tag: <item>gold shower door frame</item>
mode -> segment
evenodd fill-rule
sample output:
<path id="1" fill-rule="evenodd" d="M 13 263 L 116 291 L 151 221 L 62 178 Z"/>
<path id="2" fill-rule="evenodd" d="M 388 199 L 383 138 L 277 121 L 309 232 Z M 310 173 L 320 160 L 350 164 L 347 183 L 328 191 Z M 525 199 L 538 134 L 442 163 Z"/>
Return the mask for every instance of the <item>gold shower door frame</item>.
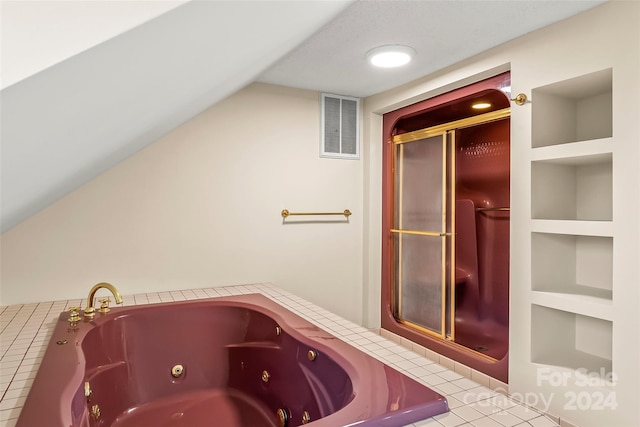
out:
<path id="1" fill-rule="evenodd" d="M 394 227 L 388 231 L 397 236 L 397 254 L 394 258 L 392 300 L 395 305 L 392 309 L 399 322 L 423 333 L 451 341 L 455 341 L 455 202 L 455 166 L 456 162 L 455 137 L 457 130 L 510 117 L 510 108 L 503 109 L 399 135 L 393 137 L 392 163 L 394 182 L 394 189 L 397 193 L 394 197 Z M 437 136 L 442 136 L 442 218 L 440 230 L 405 230 L 402 223 L 403 177 L 404 143 L 421 142 Z M 440 273 L 441 305 L 441 320 L 439 333 L 402 317 L 402 281 L 403 235 L 413 235 L 441 239 L 441 269 Z"/>
<path id="2" fill-rule="evenodd" d="M 454 138 L 455 133 L 447 130 L 436 130 L 432 132 L 422 132 L 419 139 L 403 140 L 397 141 L 394 137 L 393 161 L 398 194 L 396 200 L 397 215 L 396 220 L 397 228 L 392 228 L 390 232 L 397 235 L 397 245 L 398 249 L 396 263 L 395 300 L 398 320 L 402 323 L 425 333 L 445 339 L 453 339 L 454 331 L 447 328 L 454 323 L 447 321 L 446 311 L 447 293 L 447 257 L 445 256 L 447 244 L 447 237 L 451 237 L 451 246 L 450 250 L 454 250 L 453 237 L 455 230 L 447 231 L 447 220 L 449 211 L 453 206 L 447 209 L 447 178 L 450 174 L 450 165 L 456 162 L 449 162 L 447 158 L 447 151 L 452 155 L 456 155 L 450 147 L 455 147 L 455 143 L 449 143 L 449 140 Z M 442 204 L 440 230 L 411 230 L 403 228 L 403 224 L 404 154 L 405 143 L 411 142 L 422 143 L 438 143 L 433 141 L 425 141 L 436 137 L 441 137 L 442 151 L 442 172 L 441 176 L 442 186 L 441 194 Z M 428 239 L 437 238 L 441 240 L 440 302 L 441 310 L 441 315 L 439 332 L 403 318 L 402 295 L 403 271 L 402 267 L 403 251 L 403 239 L 405 235 L 413 235 Z M 454 227 L 453 222 L 450 227 Z M 449 310 L 450 314 L 452 306 Z"/>

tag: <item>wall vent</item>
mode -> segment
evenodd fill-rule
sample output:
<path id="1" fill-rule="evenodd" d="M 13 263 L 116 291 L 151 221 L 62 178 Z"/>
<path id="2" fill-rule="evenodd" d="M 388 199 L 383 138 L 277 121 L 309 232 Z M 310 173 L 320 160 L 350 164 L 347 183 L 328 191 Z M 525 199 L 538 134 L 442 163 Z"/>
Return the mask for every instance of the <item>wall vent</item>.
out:
<path id="1" fill-rule="evenodd" d="M 321 138 L 320 157 L 326 157 L 358 159 L 360 154 L 359 148 L 360 146 L 359 135 L 360 99 L 357 98 L 321 93 Z"/>

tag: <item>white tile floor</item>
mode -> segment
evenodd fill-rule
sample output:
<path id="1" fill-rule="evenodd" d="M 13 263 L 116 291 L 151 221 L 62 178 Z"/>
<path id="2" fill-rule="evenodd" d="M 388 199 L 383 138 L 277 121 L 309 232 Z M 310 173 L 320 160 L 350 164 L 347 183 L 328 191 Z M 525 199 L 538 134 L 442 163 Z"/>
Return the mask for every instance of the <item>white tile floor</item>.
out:
<path id="1" fill-rule="evenodd" d="M 262 293 L 297 314 L 357 348 L 365 350 L 374 357 L 446 396 L 451 412 L 412 424 L 413 427 L 558 427 L 558 420 L 553 420 L 522 405 L 495 390 L 506 390 L 505 385 L 467 367 L 384 331 L 382 336 L 344 319 L 311 303 L 269 284 L 255 284 L 124 296 L 124 305 L 132 305 L 167 302 L 251 293 Z M 72 306 L 85 306 L 85 300 L 71 300 L 0 307 L 0 427 L 11 427 L 15 425 L 49 341 L 56 320 L 61 312 Z"/>

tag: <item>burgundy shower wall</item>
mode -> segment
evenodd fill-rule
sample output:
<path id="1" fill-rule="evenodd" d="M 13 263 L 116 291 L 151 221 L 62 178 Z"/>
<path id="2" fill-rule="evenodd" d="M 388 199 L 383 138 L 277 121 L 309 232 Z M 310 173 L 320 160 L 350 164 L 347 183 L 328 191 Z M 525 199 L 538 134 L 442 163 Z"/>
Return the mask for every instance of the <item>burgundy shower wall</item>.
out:
<path id="1" fill-rule="evenodd" d="M 509 290 L 509 210 L 510 188 L 509 184 L 510 170 L 510 159 L 509 118 L 494 122 L 457 130 L 455 179 L 456 185 L 456 270 L 465 272 L 456 282 L 456 329 L 455 342 L 497 359 L 503 358 L 508 350 Z"/>
<path id="2" fill-rule="evenodd" d="M 456 201 L 469 200 L 473 203 L 475 210 L 475 222 L 477 249 L 477 268 L 480 287 L 478 291 L 479 299 L 478 320 L 489 319 L 494 320 L 508 327 L 509 265 L 509 211 L 497 210 L 477 210 L 485 208 L 509 208 L 510 190 L 509 184 L 510 168 L 509 119 L 491 123 L 460 130 L 457 138 L 456 175 Z M 456 257 L 457 266 L 461 262 L 458 252 Z M 463 251 L 458 243 L 457 251 Z M 460 223 L 461 216 L 456 216 Z"/>

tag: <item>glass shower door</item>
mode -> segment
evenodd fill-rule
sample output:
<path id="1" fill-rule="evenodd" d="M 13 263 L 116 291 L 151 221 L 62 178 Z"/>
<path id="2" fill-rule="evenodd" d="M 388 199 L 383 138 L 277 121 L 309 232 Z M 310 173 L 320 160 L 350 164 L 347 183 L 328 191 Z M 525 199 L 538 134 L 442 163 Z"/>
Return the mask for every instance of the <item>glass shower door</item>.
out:
<path id="1" fill-rule="evenodd" d="M 448 302 L 451 296 L 447 295 L 447 287 L 450 264 L 447 254 L 450 247 L 451 225 L 447 212 L 449 175 L 448 134 L 442 132 L 436 135 L 409 142 L 397 143 L 395 147 L 395 212 L 394 227 L 391 231 L 395 236 L 395 302 L 394 313 L 398 320 L 443 338 L 450 336 L 451 332 L 450 312 Z"/>

